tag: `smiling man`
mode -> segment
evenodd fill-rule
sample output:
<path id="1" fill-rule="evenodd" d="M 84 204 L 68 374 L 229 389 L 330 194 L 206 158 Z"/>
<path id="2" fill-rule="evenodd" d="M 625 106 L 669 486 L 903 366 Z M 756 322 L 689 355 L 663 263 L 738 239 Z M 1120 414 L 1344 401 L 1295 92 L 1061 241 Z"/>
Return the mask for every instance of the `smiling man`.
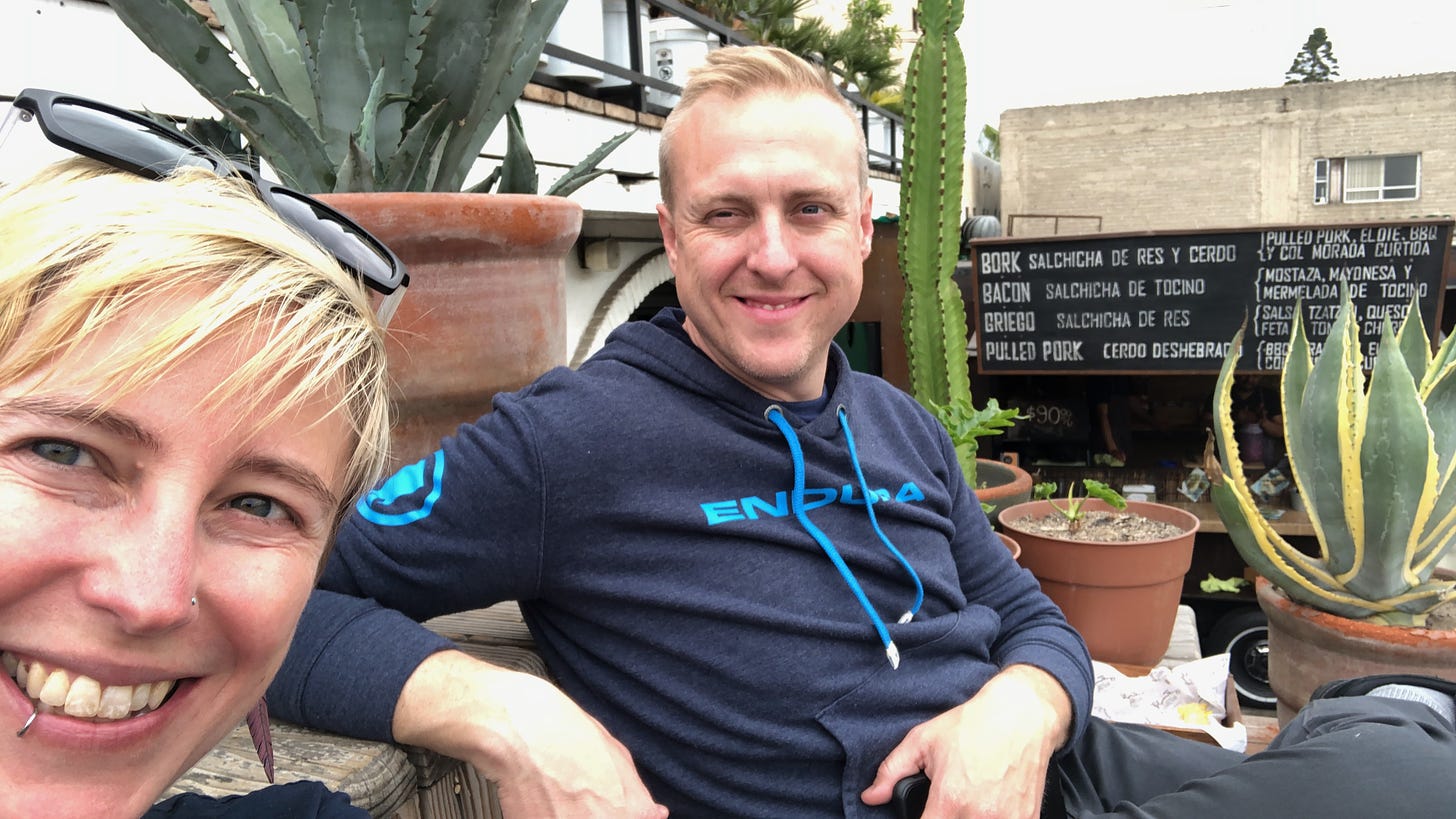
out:
<path id="1" fill-rule="evenodd" d="M 845 124 L 847 111 L 840 100 L 782 92 L 731 97 L 723 91 L 711 91 L 686 100 L 663 139 L 663 167 L 672 167 L 658 214 L 667 256 L 678 283 L 677 292 L 686 316 L 683 326 L 692 342 L 719 367 L 765 397 L 788 401 L 817 399 L 824 392 L 829 343 L 857 306 L 862 284 L 862 262 L 870 252 L 872 233 L 870 194 L 860 172 L 864 165 L 863 140 Z M 784 111 L 794 109 L 800 127 L 785 130 Z"/>
<path id="2" fill-rule="evenodd" d="M 269 702 L 285 715 L 335 730 L 421 745 L 470 761 L 495 782 L 507 817 L 736 816 L 773 817 L 893 816 L 892 791 L 898 781 L 925 771 L 927 817 L 1034 816 L 1043 808 L 1044 782 L 1068 786 L 1077 812 L 1103 811 L 1125 796 L 1161 794 L 1194 777 L 1237 765 L 1242 756 L 1154 731 L 1122 732 L 1089 717 L 1093 672 L 1082 640 L 994 536 L 939 423 L 907 395 L 880 379 L 852 371 L 832 339 L 857 304 L 872 230 L 864 145 L 854 117 L 825 73 L 777 48 L 721 48 L 693 75 L 662 133 L 659 221 L 682 307 L 615 329 L 602 351 L 575 371 L 554 370 L 523 391 L 495 398 L 495 410 L 450 438 L 424 463 L 405 469 L 365 500 L 346 524 Z M 382 603 L 417 619 L 516 599 L 559 687 L 473 660 Z M 1235 780 L 1215 792 L 1218 817 L 1242 790 Z"/>
<path id="3" fill-rule="evenodd" d="M 952 446 L 938 423 L 909 396 L 880 379 L 852 371 L 832 340 L 858 303 L 873 231 L 865 145 L 852 112 L 824 71 L 776 48 L 728 48 L 694 75 L 662 133 L 660 226 L 683 308 L 616 329 L 603 350 L 576 371 L 554 370 L 445 442 L 432 458 L 393 477 L 346 522 L 331 560 L 270 703 L 281 714 L 339 730 L 424 745 L 471 761 L 499 783 L 502 806 L 511 816 L 708 814 L 787 815 L 886 814 L 894 780 L 929 767 L 946 791 L 993 791 L 1029 811 L 1038 803 L 1048 759 L 1086 720 L 1092 675 L 1083 643 L 994 536 L 959 472 Z M 560 687 L 476 662 L 366 597 L 419 618 L 516 599 Z"/>

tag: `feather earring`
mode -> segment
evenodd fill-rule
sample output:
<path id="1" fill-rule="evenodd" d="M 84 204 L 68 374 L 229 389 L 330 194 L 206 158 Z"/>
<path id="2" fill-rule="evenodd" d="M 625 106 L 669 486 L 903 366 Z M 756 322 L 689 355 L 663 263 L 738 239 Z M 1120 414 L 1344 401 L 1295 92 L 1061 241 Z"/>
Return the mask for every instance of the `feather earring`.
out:
<path id="1" fill-rule="evenodd" d="M 274 760 L 269 717 L 265 698 L 260 698 L 256 705 L 247 713 L 246 720 L 251 738 L 256 750 L 258 757 L 264 768 L 265 774 L 270 784 L 274 783 Z"/>

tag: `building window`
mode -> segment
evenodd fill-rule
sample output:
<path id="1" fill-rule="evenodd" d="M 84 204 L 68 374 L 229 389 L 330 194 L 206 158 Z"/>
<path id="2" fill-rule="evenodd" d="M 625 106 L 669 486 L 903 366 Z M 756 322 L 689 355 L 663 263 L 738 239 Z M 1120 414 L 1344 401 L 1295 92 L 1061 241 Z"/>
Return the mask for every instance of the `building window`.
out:
<path id="1" fill-rule="evenodd" d="M 1353 203 L 1417 199 L 1419 195 L 1420 154 L 1404 154 L 1400 155 L 1335 158 L 1322 158 L 1314 160 L 1314 203 L 1319 206 L 1334 201 Z"/>

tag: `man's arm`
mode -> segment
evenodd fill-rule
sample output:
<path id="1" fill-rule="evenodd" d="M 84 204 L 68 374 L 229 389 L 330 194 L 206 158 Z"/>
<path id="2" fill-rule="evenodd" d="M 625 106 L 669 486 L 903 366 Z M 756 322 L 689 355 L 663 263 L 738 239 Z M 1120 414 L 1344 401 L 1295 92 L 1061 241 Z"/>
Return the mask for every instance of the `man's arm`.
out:
<path id="1" fill-rule="evenodd" d="M 498 668 L 454 650 L 430 655 L 407 680 L 394 713 L 394 736 L 398 742 L 425 747 L 471 763 L 486 777 L 497 782 L 502 812 L 507 816 L 556 817 L 599 816 L 666 817 L 667 809 L 653 802 L 625 747 L 551 683 L 532 675 Z"/>
<path id="2" fill-rule="evenodd" d="M 1127 458 L 1126 453 L 1116 439 L 1111 421 L 1109 403 L 1101 402 L 1096 405 L 1099 429 L 1102 437 L 1105 450 L 1115 459 L 1126 462 Z"/>
<path id="3" fill-rule="evenodd" d="M 498 784 L 502 809 L 507 816 L 614 816 L 659 817 L 667 813 L 652 801 L 625 747 L 548 681 L 530 674 L 499 668 L 451 649 L 451 643 L 403 616 L 367 601 L 326 591 L 316 591 L 290 658 L 268 692 L 270 706 L 279 717 L 343 734 L 419 746 L 468 762 Z"/>
<path id="4" fill-rule="evenodd" d="M 445 442 L 442 451 L 402 470 L 352 514 L 341 529 L 333 554 L 301 620 L 287 659 L 267 695 L 279 717 L 343 734 L 413 744 L 468 761 L 498 783 L 503 808 L 509 816 L 599 815 L 656 816 L 662 812 L 653 804 L 624 747 L 548 681 L 472 659 L 414 620 L 532 595 L 539 584 L 544 494 L 530 417 L 512 402 L 498 402 L 496 411 Z"/>

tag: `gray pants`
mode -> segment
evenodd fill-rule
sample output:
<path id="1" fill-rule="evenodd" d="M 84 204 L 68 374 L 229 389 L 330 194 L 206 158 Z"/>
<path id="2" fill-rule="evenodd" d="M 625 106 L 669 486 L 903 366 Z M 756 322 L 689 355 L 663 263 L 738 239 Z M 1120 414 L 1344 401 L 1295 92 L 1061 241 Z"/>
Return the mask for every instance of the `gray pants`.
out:
<path id="1" fill-rule="evenodd" d="M 1054 764 L 1059 770 L 1067 815 L 1079 819 L 1102 816 L 1147 819 L 1265 819 L 1397 817 L 1430 817 L 1456 815 L 1456 730 L 1424 705 L 1369 696 L 1314 700 L 1262 752 L 1248 756 L 1139 726 L 1115 725 L 1094 718 L 1082 740 Z"/>

